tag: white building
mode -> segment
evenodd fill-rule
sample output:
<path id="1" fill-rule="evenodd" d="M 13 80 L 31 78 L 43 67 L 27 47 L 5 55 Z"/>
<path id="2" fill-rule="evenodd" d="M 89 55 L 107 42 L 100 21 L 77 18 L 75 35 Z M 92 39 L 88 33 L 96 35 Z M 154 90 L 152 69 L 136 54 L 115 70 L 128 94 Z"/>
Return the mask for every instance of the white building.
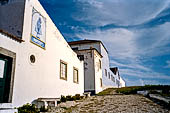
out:
<path id="1" fill-rule="evenodd" d="M 77 54 L 72 50 L 41 5 L 37 0 L 11 0 L 13 1 L 0 2 L 0 113 L 5 112 L 5 113 L 12 112 L 14 107 L 22 106 L 23 104 L 30 103 L 39 98 L 54 98 L 59 97 L 62 95 L 69 95 L 82 94 L 84 91 L 84 63 L 77 58 Z"/>
<path id="2" fill-rule="evenodd" d="M 121 87 L 120 85 L 121 83 L 119 83 L 122 82 L 122 85 L 123 85 L 123 79 L 120 80 L 121 76 L 120 78 L 119 72 L 117 67 L 113 68 L 110 68 L 109 63 L 109 58 L 107 49 L 105 47 L 101 41 L 97 40 L 81 40 L 79 41 L 75 41 L 69 42 L 69 44 L 75 52 L 79 55 L 80 55 L 79 51 L 81 51 L 91 49 L 96 49 L 99 53 L 100 54 L 102 55 L 101 62 L 102 73 L 99 74 L 102 74 L 102 85 L 103 83 L 102 87 L 103 89 L 111 87 Z M 90 71 L 87 74 L 88 75 L 89 73 L 93 74 L 93 71 L 88 70 Z M 88 84 L 87 81 L 85 81 L 85 83 L 86 84 Z M 84 57 L 86 57 L 85 55 Z M 86 70 L 85 73 L 86 74 Z"/>
<path id="3" fill-rule="evenodd" d="M 84 91 L 87 92 L 91 92 L 91 94 L 96 94 L 101 91 L 102 91 L 102 70 L 101 61 L 102 55 L 94 48 L 90 48 L 92 49 L 84 49 L 76 51 L 75 49 L 75 51 L 78 55 L 79 59 L 84 61 Z"/>
<path id="4" fill-rule="evenodd" d="M 120 77 L 120 87 L 125 87 L 126 85 L 125 81 L 121 78 L 123 77 Z"/>

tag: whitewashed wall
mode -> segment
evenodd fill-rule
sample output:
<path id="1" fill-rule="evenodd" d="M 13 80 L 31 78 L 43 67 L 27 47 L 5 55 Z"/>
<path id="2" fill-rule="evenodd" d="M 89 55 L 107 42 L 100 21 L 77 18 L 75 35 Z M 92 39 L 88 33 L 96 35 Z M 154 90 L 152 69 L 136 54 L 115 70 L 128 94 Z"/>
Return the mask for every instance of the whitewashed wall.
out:
<path id="1" fill-rule="evenodd" d="M 79 44 L 71 45 L 72 48 L 78 47 L 78 50 L 86 49 L 90 49 L 90 47 L 96 48 L 101 54 L 103 56 L 102 59 L 102 72 L 103 88 L 106 89 L 104 88 L 114 87 L 118 87 L 118 85 L 116 83 L 116 79 L 119 80 L 118 75 L 119 74 L 114 75 L 114 74 L 110 69 L 109 62 L 109 58 L 108 53 L 104 47 L 100 42 L 93 42 L 95 43 L 91 43 Z M 108 73 L 109 71 L 110 73 L 110 74 L 114 76 L 115 80 L 115 82 L 113 82 L 110 78 L 109 80 Z M 105 75 L 105 68 L 107 71 L 107 78 Z"/>
<path id="2" fill-rule="evenodd" d="M 118 87 L 118 86 L 115 81 L 114 83 L 111 79 L 110 80 L 108 74 L 110 71 L 110 75 L 113 75 L 115 79 L 116 82 L 116 78 L 117 79 L 118 79 L 118 75 L 116 74 L 115 76 L 114 74 L 110 69 L 109 62 L 109 58 L 108 53 L 105 49 L 101 43 L 100 45 L 101 53 L 103 57 L 102 60 L 102 69 L 103 83 L 104 90 L 105 88 L 114 87 Z M 105 68 L 107 71 L 107 77 L 105 73 L 105 72 Z"/>
<path id="3" fill-rule="evenodd" d="M 121 76 L 120 79 L 120 87 L 125 87 L 126 86 L 125 82 L 122 78 Z"/>
<path id="4" fill-rule="evenodd" d="M 76 51 L 78 55 L 83 55 L 84 57 L 84 83 L 85 81 L 84 86 L 84 90 L 87 91 L 95 91 L 95 72 L 94 63 L 94 59 L 93 50 L 83 50 L 81 51 Z"/>
<path id="5" fill-rule="evenodd" d="M 99 58 L 102 62 L 100 54 L 94 49 L 84 49 L 82 50 L 77 51 L 75 52 L 79 55 L 83 55 L 84 57 L 84 79 L 85 84 L 84 89 L 85 87 L 85 92 L 91 92 L 96 94 L 97 93 L 101 91 L 102 91 L 101 82 L 100 84 L 100 79 L 102 79 L 102 69 L 99 68 Z"/>
<path id="6" fill-rule="evenodd" d="M 74 53 L 61 34 L 55 26 L 50 18 L 38 1 L 39 0 L 27 0 L 25 8 L 25 15 L 22 40 L 23 38 L 24 42 L 20 43 L 9 38 L 1 34 L 0 35 L 0 47 L 4 48 L 16 53 L 16 63 L 14 83 L 13 95 L 11 104 L 8 104 L 9 107 L 15 107 L 20 106 L 26 103 L 31 102 L 40 97 L 59 97 L 62 95 L 67 95 L 82 94 L 84 91 L 84 76 L 83 63 L 77 58 L 77 54 Z M 43 15 L 46 19 L 46 46 L 45 50 L 37 46 L 30 42 L 31 25 L 32 13 L 32 9 L 33 7 Z M 60 79 L 60 60 L 67 62 L 68 70 L 67 81 Z M 79 84 L 73 83 L 73 66 L 79 69 Z M 36 58 L 36 62 L 32 65 L 28 58 L 33 54 Z M 1 106 L 5 106 L 5 104 L 1 104 Z"/>
<path id="7" fill-rule="evenodd" d="M 100 65 L 99 60 L 100 60 L 102 64 L 102 61 L 101 57 L 97 51 L 95 50 L 93 50 L 94 57 L 95 71 L 95 92 L 96 94 L 103 90 L 103 88 L 102 88 L 100 79 L 102 79 L 102 68 L 100 68 Z"/>

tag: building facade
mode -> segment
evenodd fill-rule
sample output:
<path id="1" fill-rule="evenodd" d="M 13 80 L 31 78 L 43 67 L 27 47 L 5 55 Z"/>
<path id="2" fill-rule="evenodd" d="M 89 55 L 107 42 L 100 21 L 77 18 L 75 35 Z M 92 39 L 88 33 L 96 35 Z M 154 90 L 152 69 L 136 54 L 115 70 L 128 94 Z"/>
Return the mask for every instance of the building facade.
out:
<path id="1" fill-rule="evenodd" d="M 77 54 L 72 50 L 66 41 L 56 27 L 46 12 L 41 5 L 38 0 L 8 0 L 6 1 L 0 2 L 0 108 L 0 112 L 5 113 L 12 111 L 14 107 L 17 107 L 27 103 L 31 103 L 35 100 L 39 98 L 54 98 L 59 97 L 62 95 L 68 95 L 83 94 L 84 90 L 84 63 L 77 58 Z"/>
<path id="2" fill-rule="evenodd" d="M 75 41 L 69 42 L 69 44 L 74 51 L 79 54 L 80 53 L 76 51 L 82 51 L 88 49 L 95 49 L 100 53 L 102 57 L 101 59 L 102 77 L 102 87 L 103 89 L 111 87 L 123 87 L 123 83 L 122 84 L 122 86 L 120 82 L 123 82 L 124 82 L 125 81 L 120 77 L 119 72 L 117 67 L 113 68 L 110 68 L 109 63 L 109 58 L 107 49 L 105 47 L 101 41 L 95 40 L 81 40 L 79 41 Z M 93 73 L 91 70 L 90 73 Z M 88 72 L 87 74 L 89 74 Z M 121 78 L 121 80 L 119 79 Z"/>
<path id="3" fill-rule="evenodd" d="M 92 49 L 87 49 L 79 50 L 75 50 L 75 51 L 78 55 L 79 59 L 84 61 L 84 92 L 91 92 L 92 96 L 94 94 L 96 94 L 101 91 L 102 91 L 103 84 L 102 83 L 102 68 L 101 63 L 102 55 L 94 48 Z"/>
<path id="4" fill-rule="evenodd" d="M 21 106 L 27 103 L 32 103 L 39 98 L 54 98 L 59 97 L 62 95 L 68 95 L 83 94 L 83 92 L 91 92 L 95 94 L 101 91 L 106 88 L 111 87 L 119 87 L 125 85 L 124 80 L 120 76 L 117 68 L 110 68 L 109 61 L 108 52 L 101 41 L 92 40 L 88 40 L 72 42 L 68 44 L 52 21 L 46 12 L 41 5 L 38 0 L 1 0 L 0 3 L 0 113 L 14 112 L 13 108 Z"/>

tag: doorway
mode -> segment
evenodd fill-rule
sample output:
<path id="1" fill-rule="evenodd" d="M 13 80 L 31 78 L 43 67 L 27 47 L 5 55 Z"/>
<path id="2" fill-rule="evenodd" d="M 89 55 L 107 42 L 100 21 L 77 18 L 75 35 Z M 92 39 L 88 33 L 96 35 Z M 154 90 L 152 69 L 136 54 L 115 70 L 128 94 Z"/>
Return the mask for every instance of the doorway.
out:
<path id="1" fill-rule="evenodd" d="M 14 81 L 15 67 L 16 57 L 16 53 L 10 51 L 1 47 L 0 48 L 0 103 L 12 103 L 13 87 Z"/>
<path id="2" fill-rule="evenodd" d="M 11 80 L 12 64 L 12 58 L 9 57 L 4 55 L 0 54 L 0 103 L 7 103 L 9 102 L 10 86 Z"/>

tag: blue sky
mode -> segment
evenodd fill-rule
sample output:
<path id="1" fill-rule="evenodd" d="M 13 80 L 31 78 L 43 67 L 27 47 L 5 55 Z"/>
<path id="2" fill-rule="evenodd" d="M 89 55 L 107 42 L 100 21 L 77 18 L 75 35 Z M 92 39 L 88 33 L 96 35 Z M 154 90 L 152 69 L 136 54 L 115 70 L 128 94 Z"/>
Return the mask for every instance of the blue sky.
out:
<path id="1" fill-rule="evenodd" d="M 110 61 L 110 66 L 115 68 L 115 66 L 119 67 L 120 73 L 123 78 L 127 83 L 128 86 L 134 85 L 157 84 L 166 84 L 170 85 L 170 0 L 39 0 L 55 24 L 63 35 L 67 41 L 73 41 L 85 39 L 101 40 L 109 51 Z"/>

